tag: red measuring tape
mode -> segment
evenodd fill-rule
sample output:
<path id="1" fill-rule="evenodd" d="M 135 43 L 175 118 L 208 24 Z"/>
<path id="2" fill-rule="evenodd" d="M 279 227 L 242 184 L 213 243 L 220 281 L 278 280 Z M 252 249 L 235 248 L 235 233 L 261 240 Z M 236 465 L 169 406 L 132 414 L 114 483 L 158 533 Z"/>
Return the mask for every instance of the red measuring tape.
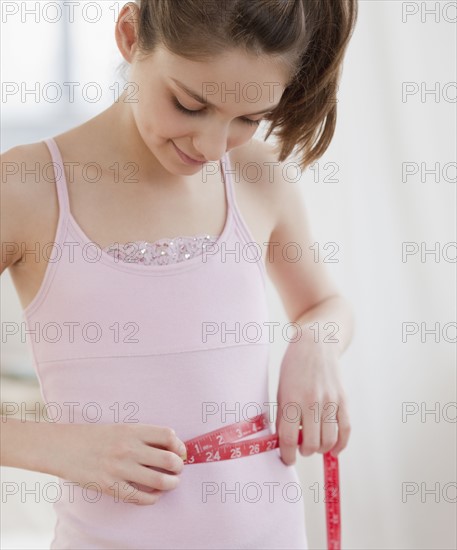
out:
<path id="1" fill-rule="evenodd" d="M 240 441 L 247 436 L 268 428 L 267 412 L 244 421 L 232 424 L 191 439 L 184 442 L 187 450 L 187 457 L 183 464 L 189 465 L 193 464 L 234 459 L 257 454 L 279 448 L 279 436 L 275 434 L 270 434 L 266 436 Z M 327 538 L 327 545 L 329 550 L 341 550 L 341 519 L 339 499 L 340 492 L 339 487 L 339 478 L 338 459 L 328 452 L 323 455 L 324 465 L 324 480 Z M 300 425 L 298 444 L 302 444 L 302 430 Z"/>

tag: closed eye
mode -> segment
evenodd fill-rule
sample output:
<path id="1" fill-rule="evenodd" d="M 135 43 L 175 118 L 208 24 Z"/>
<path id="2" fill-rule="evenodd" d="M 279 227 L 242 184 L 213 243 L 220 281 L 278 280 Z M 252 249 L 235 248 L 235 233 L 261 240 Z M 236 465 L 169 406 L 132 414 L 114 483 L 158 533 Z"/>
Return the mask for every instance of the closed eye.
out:
<path id="1" fill-rule="evenodd" d="M 187 109 L 181 105 L 177 98 L 173 97 L 173 103 L 177 110 L 181 112 L 190 116 L 196 116 L 200 115 L 204 113 L 204 110 L 198 110 L 196 111 Z M 260 123 L 262 119 L 255 121 L 244 117 L 240 117 L 242 121 L 249 125 L 258 126 Z"/>

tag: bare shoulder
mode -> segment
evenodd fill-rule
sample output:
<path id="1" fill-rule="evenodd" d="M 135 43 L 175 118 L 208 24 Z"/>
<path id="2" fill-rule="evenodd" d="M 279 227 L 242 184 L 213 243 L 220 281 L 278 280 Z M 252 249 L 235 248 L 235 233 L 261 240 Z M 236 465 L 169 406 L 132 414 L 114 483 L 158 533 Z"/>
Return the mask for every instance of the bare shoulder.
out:
<path id="1" fill-rule="evenodd" d="M 276 147 L 269 143 L 254 138 L 245 144 L 230 151 L 229 155 L 232 163 L 232 169 L 236 171 L 237 178 L 243 178 L 253 183 L 258 183 L 267 192 L 266 186 L 268 190 L 273 189 L 274 185 L 265 186 L 268 183 L 274 184 L 274 176 L 278 171 L 278 164 L 277 159 L 279 152 Z"/>
<path id="2" fill-rule="evenodd" d="M 1 237 L 3 248 L 8 244 L 9 253 L 2 257 L 1 272 L 6 268 L 11 266 L 21 259 L 21 248 L 20 243 L 28 243 L 35 229 L 42 227 L 50 208 L 55 206 L 52 197 L 55 197 L 55 184 L 50 155 L 45 143 L 40 142 L 16 146 L 1 154 L 0 158 L 2 174 L 1 189 Z"/>
<path id="3" fill-rule="evenodd" d="M 283 220 L 293 203 L 303 202 L 302 186 L 299 166 L 294 162 L 287 160 L 279 162 L 279 146 L 252 138 L 248 143 L 234 149 L 229 154 L 233 170 L 238 182 L 242 182 L 244 187 L 249 189 L 256 201 L 260 201 L 268 210 L 272 221 L 272 232 Z"/>

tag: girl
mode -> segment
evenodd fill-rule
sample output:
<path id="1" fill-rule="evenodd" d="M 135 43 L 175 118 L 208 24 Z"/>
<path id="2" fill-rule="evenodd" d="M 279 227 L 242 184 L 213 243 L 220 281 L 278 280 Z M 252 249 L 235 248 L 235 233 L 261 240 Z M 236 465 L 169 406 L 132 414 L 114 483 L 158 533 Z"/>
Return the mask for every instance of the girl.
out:
<path id="1" fill-rule="evenodd" d="M 114 105 L 84 124 L 44 142 L 16 147 L 2 155 L 7 166 L 41 164 L 42 185 L 20 184 L 20 172 L 4 181 L 3 242 L 11 245 L 1 269 L 9 268 L 23 306 L 27 326 L 41 336 L 27 338 L 45 403 L 52 403 L 55 422 L 34 423 L 9 418 L 2 429 L 2 464 L 57 475 L 62 493 L 55 504 L 57 523 L 51 548 L 183 549 L 188 548 L 307 548 L 303 503 L 286 492 L 299 481 L 294 465 L 297 448 L 303 456 L 331 451 L 336 455 L 347 445 L 350 425 L 337 360 L 352 339 L 352 311 L 309 250 L 312 242 L 299 185 L 286 180 L 285 159 L 298 146 L 302 170 L 325 153 L 334 132 L 336 116 L 335 96 L 344 53 L 356 20 L 356 0 L 143 0 L 126 4 L 117 19 L 115 35 L 120 52 L 129 65 L 129 87 Z M 276 429 L 280 439 L 279 452 L 266 452 L 233 460 L 185 465 L 184 441 L 224 426 L 273 410 L 268 400 L 268 352 L 275 323 L 268 320 L 265 286 L 267 273 L 275 283 L 290 321 L 296 324 L 281 365 L 277 402 Z M 268 121 L 279 142 L 279 149 L 252 138 L 261 120 Z M 337 424 L 314 414 L 330 404 L 335 405 Z M 337 337 L 323 342 L 325 322 L 338 326 Z M 32 243 L 39 244 L 39 262 L 28 259 Z M 299 253 L 298 261 L 283 251 L 291 243 Z M 304 440 L 297 446 L 300 424 Z"/>

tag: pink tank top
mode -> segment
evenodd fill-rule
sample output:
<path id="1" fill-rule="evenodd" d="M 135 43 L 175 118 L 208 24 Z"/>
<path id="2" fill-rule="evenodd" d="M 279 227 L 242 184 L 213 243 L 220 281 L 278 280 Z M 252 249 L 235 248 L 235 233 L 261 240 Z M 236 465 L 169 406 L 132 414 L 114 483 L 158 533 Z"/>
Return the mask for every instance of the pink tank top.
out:
<path id="1" fill-rule="evenodd" d="M 44 278 L 38 293 L 22 314 L 29 332 L 27 340 L 45 403 L 54 404 L 46 409 L 57 422 L 93 423 L 134 422 L 172 427 L 182 441 L 265 412 L 274 410 L 268 391 L 269 341 L 265 265 L 236 203 L 228 154 L 220 162 L 226 194 L 227 210 L 225 228 L 208 250 L 182 261 L 161 265 L 143 265 L 121 261 L 94 244 L 72 217 L 62 159 L 54 139 L 45 140 L 52 157 L 59 204 L 58 226 Z M 178 488 L 164 492 L 156 504 L 141 506 L 116 500 L 93 486 L 81 487 L 59 478 L 61 493 L 53 504 L 57 519 L 51 549 L 307 549 L 304 502 L 295 465 L 285 466 L 276 450 L 233 460 L 184 466 Z"/>

